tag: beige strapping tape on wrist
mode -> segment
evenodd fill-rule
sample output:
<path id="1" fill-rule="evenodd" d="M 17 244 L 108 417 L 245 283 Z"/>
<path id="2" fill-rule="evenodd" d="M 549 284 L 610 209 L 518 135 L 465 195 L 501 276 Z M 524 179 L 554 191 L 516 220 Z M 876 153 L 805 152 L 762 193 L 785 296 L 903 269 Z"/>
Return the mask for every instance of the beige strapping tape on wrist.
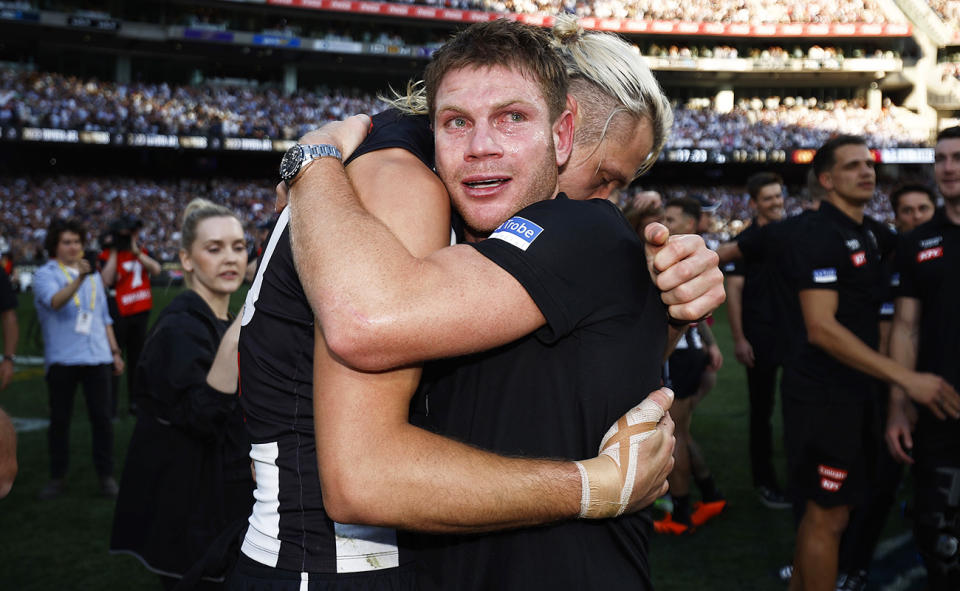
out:
<path id="1" fill-rule="evenodd" d="M 598 519 L 619 516 L 627 507 L 632 491 L 637 468 L 637 448 L 641 442 L 653 435 L 664 413 L 660 406 L 646 398 L 641 404 L 633 408 L 608 430 L 600 445 L 601 454 L 592 459 L 576 462 L 581 475 L 582 489 L 580 518 Z"/>

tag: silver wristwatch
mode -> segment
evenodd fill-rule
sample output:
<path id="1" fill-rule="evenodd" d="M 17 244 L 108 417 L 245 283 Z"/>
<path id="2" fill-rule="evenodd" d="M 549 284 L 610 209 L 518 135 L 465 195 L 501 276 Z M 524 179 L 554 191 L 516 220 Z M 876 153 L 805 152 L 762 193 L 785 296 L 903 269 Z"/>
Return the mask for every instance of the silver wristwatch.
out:
<path id="1" fill-rule="evenodd" d="M 332 157 L 342 161 L 342 155 L 339 149 L 332 145 L 327 144 L 305 145 L 298 144 L 291 147 L 283 156 L 279 170 L 281 178 L 289 189 L 299 175 L 310 162 L 323 157 Z"/>

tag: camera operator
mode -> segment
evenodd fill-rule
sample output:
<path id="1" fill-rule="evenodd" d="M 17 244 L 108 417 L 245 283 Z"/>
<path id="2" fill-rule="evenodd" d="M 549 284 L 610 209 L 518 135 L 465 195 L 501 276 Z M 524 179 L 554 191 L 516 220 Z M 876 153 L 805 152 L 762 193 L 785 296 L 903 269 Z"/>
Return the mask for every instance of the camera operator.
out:
<path id="1" fill-rule="evenodd" d="M 99 258 L 102 265 L 101 274 L 104 282 L 110 291 L 109 305 L 118 343 L 125 356 L 126 364 L 130 371 L 126 372 L 129 400 L 129 413 L 136 414 L 136 402 L 132 385 L 134 373 L 146 336 L 152 303 L 152 295 L 150 277 L 161 273 L 161 265 L 139 246 L 136 233 L 143 227 L 143 221 L 128 214 L 112 221 L 102 243 L 104 248 Z M 116 417 L 119 401 L 119 377 L 114 376 L 112 384 L 111 412 Z"/>

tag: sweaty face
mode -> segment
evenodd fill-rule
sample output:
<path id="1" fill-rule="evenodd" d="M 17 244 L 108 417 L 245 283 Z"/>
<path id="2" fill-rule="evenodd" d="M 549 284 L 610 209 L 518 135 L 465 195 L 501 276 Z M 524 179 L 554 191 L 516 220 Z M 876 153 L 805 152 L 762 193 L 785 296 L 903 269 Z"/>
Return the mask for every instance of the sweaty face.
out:
<path id="1" fill-rule="evenodd" d="M 757 211 L 758 218 L 767 222 L 779 221 L 784 216 L 784 206 L 783 191 L 780 183 L 772 183 L 761 187 L 753 203 Z"/>
<path id="2" fill-rule="evenodd" d="M 605 137 L 598 143 L 583 144 L 575 141 L 569 161 L 560 173 L 559 182 L 560 190 L 573 199 L 607 198 L 614 192 L 626 188 L 635 177 L 638 169 L 645 161 L 653 146 L 653 135 L 651 122 L 647 119 L 631 119 L 627 120 L 618 128 L 612 126 Z"/>
<path id="3" fill-rule="evenodd" d="M 926 193 L 917 191 L 905 193 L 900 196 L 895 214 L 895 224 L 899 232 L 907 232 L 924 223 L 932 218 L 935 210 L 934 204 L 931 199 Z"/>
<path id="4" fill-rule="evenodd" d="M 953 201 L 960 200 L 960 139 L 950 138 L 939 141 L 935 149 L 935 162 L 934 175 L 938 188 L 946 201 Z"/>
<path id="5" fill-rule="evenodd" d="M 663 222 L 670 232 L 671 235 L 696 233 L 697 220 L 685 214 L 682 208 L 678 206 L 667 206 L 664 211 Z"/>
<path id="6" fill-rule="evenodd" d="M 830 170 L 820 175 L 821 184 L 829 191 L 836 193 L 842 200 L 855 204 L 862 204 L 868 202 L 874 195 L 876 184 L 875 161 L 872 154 L 865 145 L 854 144 L 842 145 L 834 151 L 835 163 Z"/>
<path id="7" fill-rule="evenodd" d="M 476 240 L 485 237 L 519 210 L 535 202 L 554 197 L 557 189 L 557 169 L 567 156 L 558 157 L 555 145 L 558 124 L 552 122 L 538 83 L 513 69 L 498 66 L 452 70 L 445 75 L 437 90 L 434 123 L 437 170 L 449 193 L 454 206 L 466 222 L 468 239 Z"/>

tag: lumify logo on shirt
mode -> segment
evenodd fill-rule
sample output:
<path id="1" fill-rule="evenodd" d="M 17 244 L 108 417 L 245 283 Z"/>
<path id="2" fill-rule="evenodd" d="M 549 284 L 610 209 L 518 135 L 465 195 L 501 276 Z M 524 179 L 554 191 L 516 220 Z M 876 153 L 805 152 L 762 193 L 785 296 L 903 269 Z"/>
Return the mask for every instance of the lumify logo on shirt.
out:
<path id="1" fill-rule="evenodd" d="M 516 216 L 509 219 L 498 227 L 489 237 L 502 240 L 524 251 L 526 251 L 533 242 L 542 232 L 543 228 L 536 224 L 522 217 Z"/>

